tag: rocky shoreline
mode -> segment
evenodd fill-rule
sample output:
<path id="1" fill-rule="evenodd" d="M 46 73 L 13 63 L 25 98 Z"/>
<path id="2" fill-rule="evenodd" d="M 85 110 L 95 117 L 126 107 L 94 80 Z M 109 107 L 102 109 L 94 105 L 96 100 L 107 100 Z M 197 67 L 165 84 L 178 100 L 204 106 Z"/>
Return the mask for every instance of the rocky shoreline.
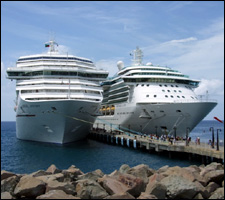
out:
<path id="1" fill-rule="evenodd" d="M 204 165 L 199 166 L 193 165 L 186 167 L 174 167 L 164 166 L 157 170 L 152 169 L 147 165 L 142 164 L 131 168 L 125 164 L 121 166 L 119 170 L 116 170 L 110 174 L 105 174 L 100 170 L 98 169 L 92 172 L 84 173 L 78 168 L 73 165 L 65 170 L 58 169 L 55 165 L 51 165 L 47 170 L 41 170 L 28 174 L 17 174 L 3 170 L 1 172 L 1 199 L 27 199 L 31 198 L 42 199 L 224 199 L 224 165 L 214 162 L 206 166 Z"/>

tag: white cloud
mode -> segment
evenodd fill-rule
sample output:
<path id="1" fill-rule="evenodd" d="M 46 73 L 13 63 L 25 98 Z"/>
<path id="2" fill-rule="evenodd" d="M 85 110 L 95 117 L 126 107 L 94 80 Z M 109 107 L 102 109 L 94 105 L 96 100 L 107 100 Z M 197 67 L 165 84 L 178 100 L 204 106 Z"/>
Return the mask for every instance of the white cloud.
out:
<path id="1" fill-rule="evenodd" d="M 166 44 L 166 43 L 170 44 L 171 42 L 171 44 L 176 43 L 183 43 L 197 40 L 198 39 L 194 37 L 190 37 L 188 38 L 177 40 L 172 40 L 168 42 L 164 43 Z"/>
<path id="2" fill-rule="evenodd" d="M 205 95 L 206 93 L 207 90 L 209 94 L 209 95 L 213 96 L 218 95 L 224 95 L 224 81 L 219 79 L 212 79 L 208 80 L 206 79 L 202 79 L 200 84 L 198 88 L 195 89 L 195 93 L 198 95 Z"/>

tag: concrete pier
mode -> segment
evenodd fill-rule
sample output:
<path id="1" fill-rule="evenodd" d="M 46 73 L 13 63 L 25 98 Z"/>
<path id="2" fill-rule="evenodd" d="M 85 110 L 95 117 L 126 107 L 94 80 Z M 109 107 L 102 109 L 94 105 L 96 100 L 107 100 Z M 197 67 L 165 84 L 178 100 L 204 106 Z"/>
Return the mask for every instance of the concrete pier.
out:
<path id="1" fill-rule="evenodd" d="M 169 157 L 172 158 L 176 152 L 176 154 L 180 153 L 189 154 L 184 157 L 190 160 L 194 159 L 194 157 L 199 156 L 203 164 L 206 164 L 212 161 L 223 163 L 224 157 L 224 147 L 220 147 L 220 150 L 213 149 L 209 145 L 204 143 L 198 144 L 191 142 L 187 146 L 185 141 L 164 141 L 152 139 L 146 136 L 132 135 L 131 133 L 130 136 L 120 132 L 107 132 L 101 129 L 99 130 L 91 130 L 89 136 L 90 138 L 109 143 L 119 145 L 126 147 L 138 149 L 143 149 L 148 151 L 163 152 L 168 152 Z"/>

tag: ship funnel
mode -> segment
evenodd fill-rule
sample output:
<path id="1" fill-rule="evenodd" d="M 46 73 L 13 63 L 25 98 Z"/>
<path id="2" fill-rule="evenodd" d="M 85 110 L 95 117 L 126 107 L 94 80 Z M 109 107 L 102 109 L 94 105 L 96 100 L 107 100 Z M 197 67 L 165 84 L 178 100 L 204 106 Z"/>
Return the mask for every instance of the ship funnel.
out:
<path id="1" fill-rule="evenodd" d="M 119 61 L 117 62 L 117 66 L 120 72 L 120 70 L 123 70 L 121 69 L 125 66 L 124 65 L 123 61 Z"/>

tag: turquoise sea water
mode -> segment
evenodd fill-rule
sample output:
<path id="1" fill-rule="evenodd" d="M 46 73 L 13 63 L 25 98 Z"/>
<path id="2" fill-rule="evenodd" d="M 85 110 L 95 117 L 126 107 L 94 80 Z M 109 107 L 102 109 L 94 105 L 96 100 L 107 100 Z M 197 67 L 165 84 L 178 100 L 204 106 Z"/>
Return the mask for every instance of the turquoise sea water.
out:
<path id="1" fill-rule="evenodd" d="M 174 157 L 171 159 L 166 155 L 159 155 L 156 153 L 151 153 L 126 147 L 116 146 L 118 145 L 112 145 L 88 139 L 66 145 L 59 145 L 43 143 L 18 140 L 16 137 L 16 126 L 15 122 L 1 122 L 1 171 L 2 169 L 16 173 L 30 173 L 41 169 L 46 170 L 51 164 L 55 164 L 60 169 L 66 169 L 72 165 L 74 165 L 81 169 L 84 173 L 100 169 L 105 173 L 110 173 L 116 169 L 118 170 L 122 164 L 127 164 L 131 167 L 141 164 L 146 164 L 153 169 L 157 169 L 165 165 L 174 166 L 182 166 L 180 167 L 188 166 L 193 164 L 200 165 L 200 161 L 189 161 L 185 158 L 178 158 Z M 215 140 L 216 138 L 216 129 L 219 128 L 223 131 L 219 133 L 222 144 L 224 140 L 224 125 L 215 121 L 202 121 L 191 133 L 192 140 L 199 136 L 202 141 L 208 141 L 213 136 L 209 129 L 212 125 L 215 130 Z"/>

